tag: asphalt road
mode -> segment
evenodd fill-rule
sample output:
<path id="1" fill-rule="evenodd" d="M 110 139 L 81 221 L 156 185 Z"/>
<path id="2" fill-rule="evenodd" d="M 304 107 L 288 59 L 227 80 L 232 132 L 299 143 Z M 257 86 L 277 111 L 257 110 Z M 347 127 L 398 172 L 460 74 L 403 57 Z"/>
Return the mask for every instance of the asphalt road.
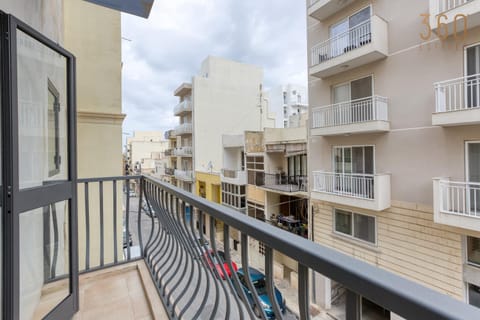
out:
<path id="1" fill-rule="evenodd" d="M 157 240 L 152 247 L 154 267 L 159 276 L 159 282 L 163 284 L 164 291 L 170 298 L 171 304 L 176 303 L 177 315 L 185 308 L 185 312 L 181 318 L 186 319 L 210 319 L 213 313 L 215 319 L 249 319 L 248 313 L 245 306 L 226 280 L 220 280 L 216 278 L 211 270 L 204 265 L 204 260 L 197 258 L 202 254 L 192 252 L 193 248 L 179 242 L 177 235 L 167 229 L 163 229 L 157 218 L 153 219 L 142 212 L 140 219 L 141 226 L 139 234 L 138 223 L 138 197 L 130 197 L 129 230 L 132 236 L 131 258 L 140 255 L 139 236 L 141 234 L 144 247 L 149 240 L 153 221 L 154 231 L 152 240 Z M 287 311 L 283 318 L 289 320 L 298 319 L 293 313 Z M 161 238 L 154 239 L 157 234 L 162 234 Z M 224 247 L 220 242 L 218 247 Z"/>

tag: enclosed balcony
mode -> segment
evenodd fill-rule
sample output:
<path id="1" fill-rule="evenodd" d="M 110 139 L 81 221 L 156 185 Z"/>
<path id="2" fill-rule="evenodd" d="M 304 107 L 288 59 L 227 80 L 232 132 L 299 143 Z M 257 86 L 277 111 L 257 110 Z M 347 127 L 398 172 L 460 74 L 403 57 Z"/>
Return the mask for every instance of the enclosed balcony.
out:
<path id="1" fill-rule="evenodd" d="M 429 24 L 432 30 L 437 33 L 440 37 L 444 37 L 448 35 L 453 35 L 456 37 L 465 38 L 469 29 L 472 29 L 480 25 L 480 2 L 475 0 L 429 0 Z"/>
<path id="2" fill-rule="evenodd" d="M 247 173 L 245 170 L 225 169 L 225 168 L 221 170 L 221 175 L 220 177 L 222 182 L 238 185 L 246 185 L 247 183 Z"/>
<path id="3" fill-rule="evenodd" d="M 322 107 L 313 108 L 312 113 L 312 127 L 311 134 L 325 136 L 361 133 L 384 132 L 391 130 L 388 115 L 388 99 L 380 96 L 373 96 L 371 97 L 363 98 L 334 104 Z"/>
<path id="4" fill-rule="evenodd" d="M 314 182 L 311 194 L 312 198 L 319 200 L 337 204 L 377 211 L 381 211 L 390 207 L 391 203 L 391 195 L 390 174 L 357 174 L 337 173 L 318 171 L 314 171 L 313 176 Z"/>
<path id="5" fill-rule="evenodd" d="M 185 113 L 192 112 L 192 104 L 190 100 L 185 100 L 181 102 L 174 107 L 174 115 L 177 116 L 181 116 L 185 114 Z"/>
<path id="6" fill-rule="evenodd" d="M 452 126 L 480 124 L 480 74 L 475 74 L 435 83 L 434 85 L 435 93 L 435 113 L 432 114 L 432 124 L 442 126 Z"/>
<path id="7" fill-rule="evenodd" d="M 316 45 L 311 49 L 309 74 L 319 78 L 325 78 L 387 57 L 388 53 L 388 25 L 386 21 L 379 17 L 374 15 L 367 20 L 355 26 Z"/>
<path id="8" fill-rule="evenodd" d="M 175 169 L 174 175 L 176 179 L 181 180 L 187 182 L 193 182 L 194 180 L 194 172 L 190 170 L 183 170 Z"/>
<path id="9" fill-rule="evenodd" d="M 192 134 L 192 123 L 184 123 L 175 127 L 175 135 L 177 136 L 188 135 Z"/>
<path id="10" fill-rule="evenodd" d="M 455 181 L 451 181 L 447 178 L 433 178 L 434 222 L 476 231 L 480 231 L 480 183 L 475 182 Z"/>
<path id="11" fill-rule="evenodd" d="M 316 19 L 321 21 L 331 16 L 349 5 L 355 1 L 353 0 L 309 0 L 308 15 Z"/>
<path id="12" fill-rule="evenodd" d="M 176 148 L 173 151 L 173 153 L 174 155 L 180 157 L 192 157 L 193 151 L 192 147 L 190 146 L 182 146 L 184 147 Z"/>

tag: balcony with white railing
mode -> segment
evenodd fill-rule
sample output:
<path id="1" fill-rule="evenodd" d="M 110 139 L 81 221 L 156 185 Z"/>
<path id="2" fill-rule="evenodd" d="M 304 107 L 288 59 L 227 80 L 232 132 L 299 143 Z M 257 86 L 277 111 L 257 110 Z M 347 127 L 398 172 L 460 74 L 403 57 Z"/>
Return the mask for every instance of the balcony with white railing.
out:
<path id="1" fill-rule="evenodd" d="M 390 125 L 388 117 L 388 99 L 380 96 L 373 96 L 364 98 L 348 101 L 338 103 L 322 107 L 313 108 L 312 113 L 312 129 L 311 134 L 324 136 L 376 132 L 385 132 L 390 130 Z"/>
<path id="2" fill-rule="evenodd" d="M 309 6 L 307 10 L 308 15 L 318 20 L 322 21 L 336 13 L 349 5 L 355 1 L 353 0 L 345 0 L 341 1 L 335 0 L 309 0 Z"/>
<path id="3" fill-rule="evenodd" d="M 434 85 L 435 93 L 435 113 L 432 114 L 432 124 L 443 126 L 467 125 L 480 124 L 480 74 L 476 74 L 435 83 Z"/>
<path id="4" fill-rule="evenodd" d="M 194 172 L 190 170 L 183 170 L 175 169 L 174 174 L 175 178 L 186 182 L 193 182 L 194 180 Z"/>
<path id="5" fill-rule="evenodd" d="M 181 102 L 174 107 L 174 115 L 176 116 L 180 116 L 188 112 L 192 112 L 192 105 L 191 101 L 187 100 L 185 100 Z"/>
<path id="6" fill-rule="evenodd" d="M 242 170 L 228 169 L 225 168 L 221 170 L 221 175 L 220 177 L 222 182 L 238 185 L 246 185 L 247 183 L 247 172 L 244 170 Z"/>
<path id="7" fill-rule="evenodd" d="M 190 146 L 182 146 L 184 147 L 180 147 L 173 150 L 173 154 L 176 156 L 181 157 L 192 157 L 193 151 L 192 147 Z"/>
<path id="8" fill-rule="evenodd" d="M 346 174 L 318 171 L 313 171 L 313 186 L 311 196 L 313 199 L 376 211 L 381 211 L 390 207 L 391 202 L 390 181 L 390 174 Z"/>
<path id="9" fill-rule="evenodd" d="M 388 25 L 386 21 L 377 16 L 373 16 L 368 20 L 361 23 L 345 32 L 320 43 L 311 48 L 310 65 L 309 74 L 316 77 L 323 78 L 361 66 L 387 57 L 388 53 Z"/>
<path id="10" fill-rule="evenodd" d="M 175 134 L 178 136 L 190 134 L 192 134 L 192 123 L 184 123 L 175 127 Z"/>
<path id="11" fill-rule="evenodd" d="M 461 182 L 451 181 L 447 178 L 433 178 L 434 222 L 462 228 L 480 231 L 480 183 L 476 182 Z"/>
<path id="12" fill-rule="evenodd" d="M 476 0 L 429 0 L 429 24 L 432 30 L 442 37 L 449 35 L 453 35 L 462 38 L 466 36 L 467 30 L 480 26 L 480 1 Z"/>

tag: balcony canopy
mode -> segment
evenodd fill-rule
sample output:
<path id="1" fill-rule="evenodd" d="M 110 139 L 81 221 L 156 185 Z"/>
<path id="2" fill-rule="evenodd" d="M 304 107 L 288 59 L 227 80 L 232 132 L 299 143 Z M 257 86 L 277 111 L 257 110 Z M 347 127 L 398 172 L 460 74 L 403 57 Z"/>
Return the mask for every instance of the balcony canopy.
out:
<path id="1" fill-rule="evenodd" d="M 130 0 L 126 1 L 118 0 L 83 0 L 92 3 L 109 8 L 115 10 L 146 18 L 149 16 L 154 0 Z"/>

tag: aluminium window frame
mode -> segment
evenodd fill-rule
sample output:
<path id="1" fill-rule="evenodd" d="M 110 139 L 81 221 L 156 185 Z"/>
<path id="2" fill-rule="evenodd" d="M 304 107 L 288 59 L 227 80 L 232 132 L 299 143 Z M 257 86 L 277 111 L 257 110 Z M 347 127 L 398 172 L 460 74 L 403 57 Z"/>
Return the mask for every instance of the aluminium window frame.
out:
<path id="1" fill-rule="evenodd" d="M 335 207 L 332 209 L 333 219 L 332 229 L 334 234 L 352 240 L 374 247 L 378 247 L 378 225 L 377 216 L 370 214 L 363 213 L 341 208 Z M 354 215 L 358 215 L 370 217 L 374 218 L 374 233 L 375 241 L 373 242 L 368 241 L 354 236 L 355 230 Z M 351 230 L 351 234 L 347 234 L 336 230 L 336 210 L 340 210 L 351 214 L 351 224 L 352 228 Z"/>

